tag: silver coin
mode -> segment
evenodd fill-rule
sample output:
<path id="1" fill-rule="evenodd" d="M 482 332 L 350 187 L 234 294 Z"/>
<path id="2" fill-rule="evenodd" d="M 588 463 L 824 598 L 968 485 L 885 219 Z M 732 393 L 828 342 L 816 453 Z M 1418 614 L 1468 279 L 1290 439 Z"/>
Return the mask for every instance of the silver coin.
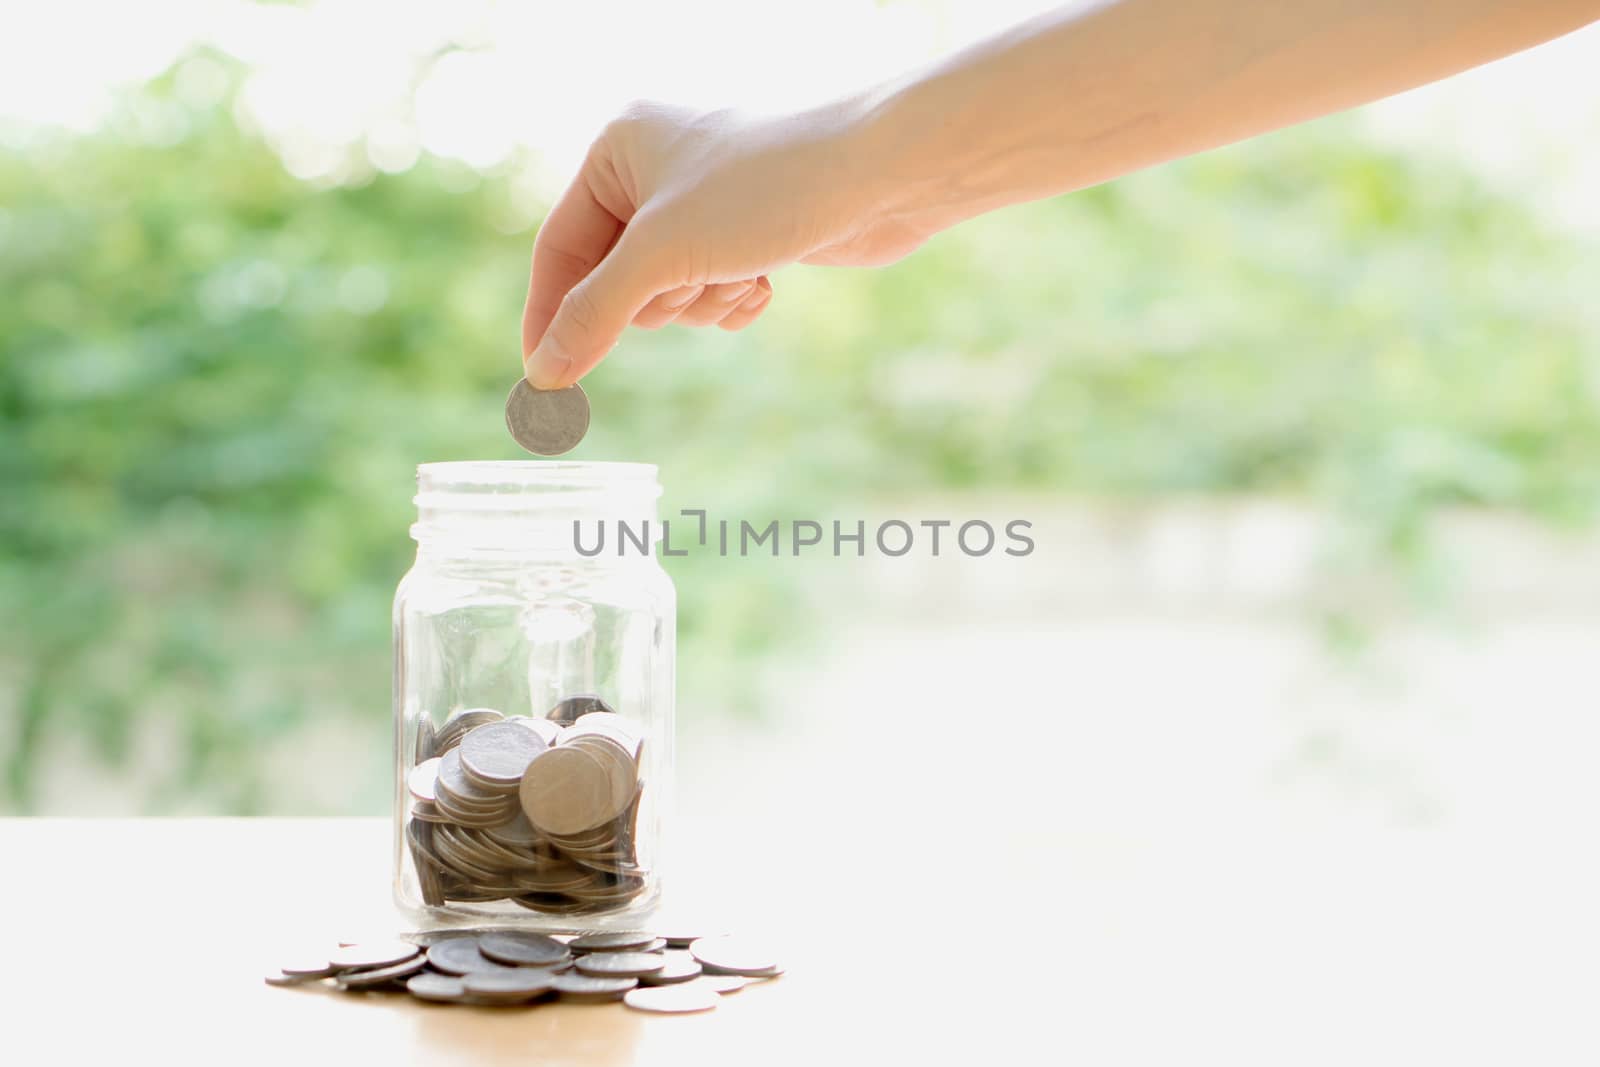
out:
<path id="1" fill-rule="evenodd" d="M 579 935 L 569 942 L 570 948 L 577 952 L 608 951 L 635 949 L 652 944 L 656 939 L 656 934 L 646 931 L 599 931 Z"/>
<path id="2" fill-rule="evenodd" d="M 320 954 L 312 953 L 280 967 L 281 972 L 287 976 L 309 979 L 316 979 L 332 975 L 338 972 L 341 968 L 330 963 L 331 951 Z"/>
<path id="3" fill-rule="evenodd" d="M 751 983 L 751 979 L 735 975 L 712 975 L 702 974 L 690 983 L 702 988 L 706 988 L 721 995 L 726 995 L 738 992 Z"/>
<path id="4" fill-rule="evenodd" d="M 457 745 L 465 734 L 478 726 L 504 719 L 503 714 L 497 710 L 486 708 L 461 708 L 452 713 L 437 729 L 434 740 L 434 755 L 441 755 Z"/>
<path id="5" fill-rule="evenodd" d="M 295 986 L 319 981 L 326 975 L 309 975 L 280 972 L 281 973 L 265 975 L 264 980 L 268 985 L 279 987 Z"/>
<path id="6" fill-rule="evenodd" d="M 620 1000 L 629 991 L 637 987 L 639 981 L 632 977 L 610 977 L 588 976 L 572 972 L 555 975 L 552 985 L 563 1000 Z"/>
<path id="7" fill-rule="evenodd" d="M 412 804 L 411 813 L 414 820 L 433 823 L 448 822 L 449 818 L 441 812 L 433 802 L 416 801 Z"/>
<path id="8" fill-rule="evenodd" d="M 539 836 L 520 808 L 512 820 L 504 825 L 488 829 L 485 835 L 500 845 L 515 849 L 526 850 L 539 843 Z"/>
<path id="9" fill-rule="evenodd" d="M 426 951 L 428 963 L 436 969 L 448 974 L 459 975 L 501 969 L 502 965 L 495 963 L 480 953 L 476 938 L 469 936 L 462 936 L 438 941 L 429 946 Z"/>
<path id="10" fill-rule="evenodd" d="M 665 965 L 660 971 L 640 976 L 641 983 L 648 985 L 666 985 L 687 982 L 700 977 L 703 972 L 702 965 L 686 952 L 673 952 L 664 955 Z"/>
<path id="11" fill-rule="evenodd" d="M 432 802 L 435 798 L 435 786 L 440 758 L 431 757 L 415 765 L 407 774 L 407 787 L 412 796 L 420 801 Z"/>
<path id="12" fill-rule="evenodd" d="M 340 987 L 347 990 L 373 988 L 389 984 L 409 977 L 421 971 L 427 964 L 426 958 L 420 954 L 411 959 L 384 967 L 343 973 L 336 978 Z"/>
<path id="13" fill-rule="evenodd" d="M 719 932 L 714 934 L 705 932 L 693 933 L 686 932 L 683 928 L 672 926 L 665 929 L 661 936 L 666 941 L 669 948 L 678 949 L 684 949 L 688 947 L 695 941 L 705 937 L 714 936 L 726 936 Z M 662 928 L 658 926 L 658 930 Z"/>
<path id="14" fill-rule="evenodd" d="M 580 957 L 575 961 L 575 967 L 580 973 L 592 976 L 617 977 L 640 977 L 662 971 L 666 965 L 665 957 L 652 953 L 620 951 L 594 952 Z"/>
<path id="15" fill-rule="evenodd" d="M 330 954 L 329 964 L 340 969 L 383 967 L 408 960 L 419 954 L 420 950 L 416 945 L 400 940 L 385 941 L 355 944 L 341 947 Z"/>
<path id="16" fill-rule="evenodd" d="M 467 776 L 463 767 L 460 747 L 455 747 L 445 754 L 438 763 L 434 786 L 434 801 L 436 805 L 447 805 L 458 810 L 465 808 L 479 814 L 491 813 L 507 806 L 516 807 L 516 801 L 505 796 L 486 791 Z"/>
<path id="17" fill-rule="evenodd" d="M 419 999 L 430 1001 L 449 1002 L 459 1001 L 466 995 L 463 980 L 459 977 L 428 972 L 413 975 L 406 983 L 407 991 Z"/>
<path id="18" fill-rule="evenodd" d="M 430 716 L 425 711 L 418 720 L 413 763 L 419 764 L 434 756 L 435 738 L 435 730 Z"/>
<path id="19" fill-rule="evenodd" d="M 594 712 L 613 712 L 612 708 L 599 696 L 591 694 L 583 694 L 564 699 L 548 712 L 546 718 L 564 726 L 570 725 L 581 716 Z"/>
<path id="20" fill-rule="evenodd" d="M 498 1001 L 527 1001 L 546 994 L 554 989 L 555 974 L 547 970 L 531 968 L 513 968 L 501 971 L 466 974 L 462 980 L 465 991 L 471 995 L 494 999 Z"/>
<path id="21" fill-rule="evenodd" d="M 708 1011 L 718 1007 L 721 998 L 714 991 L 689 985 L 674 986 L 642 987 L 625 993 L 624 1002 L 628 1007 L 638 1010 L 657 1013 L 686 1013 Z"/>
<path id="22" fill-rule="evenodd" d="M 460 928 L 441 928 L 435 929 L 414 931 L 400 935 L 401 939 L 425 949 L 441 941 L 475 936 L 478 932 L 474 929 Z"/>
<path id="23" fill-rule="evenodd" d="M 522 934 L 526 932 L 517 928 L 508 927 L 445 927 L 409 932 L 399 935 L 401 939 L 426 949 L 441 941 L 466 938 L 477 939 L 488 934 Z"/>
<path id="24" fill-rule="evenodd" d="M 740 975 L 747 977 L 772 977 L 783 972 L 781 966 L 769 949 L 759 943 L 734 937 L 725 936 L 698 939 L 690 947 L 690 951 L 707 973 Z"/>
<path id="25" fill-rule="evenodd" d="M 478 947 L 481 954 L 488 958 L 502 963 L 521 966 L 552 966 L 564 963 L 571 958 L 571 952 L 565 944 L 543 935 L 528 933 L 485 933 L 478 938 Z"/>
<path id="26" fill-rule="evenodd" d="M 548 747 L 541 736 L 520 724 L 502 721 L 485 725 L 473 730 L 464 736 L 459 747 L 461 766 L 472 778 L 495 785 L 518 784 L 532 759 Z M 433 799 L 429 796 L 420 799 Z"/>
<path id="27" fill-rule="evenodd" d="M 557 742 L 562 729 L 562 725 L 549 719 L 540 719 L 527 716 L 515 716 L 507 720 L 521 725 L 537 734 L 545 743 L 546 747 L 553 745 Z"/>
<path id="28" fill-rule="evenodd" d="M 575 384 L 559 390 L 537 390 L 524 378 L 518 380 L 508 395 L 505 408 L 506 425 L 511 435 L 521 447 L 532 453 L 549 456 L 559 455 L 572 450 L 583 438 L 590 423 L 590 409 L 587 396 L 579 385 Z"/>

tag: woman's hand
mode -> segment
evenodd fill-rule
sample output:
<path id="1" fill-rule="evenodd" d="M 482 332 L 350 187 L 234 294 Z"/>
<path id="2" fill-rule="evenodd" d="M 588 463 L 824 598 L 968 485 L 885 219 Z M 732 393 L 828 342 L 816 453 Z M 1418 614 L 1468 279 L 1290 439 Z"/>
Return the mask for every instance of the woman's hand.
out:
<path id="1" fill-rule="evenodd" d="M 538 235 L 524 323 L 525 374 L 536 387 L 560 387 L 575 381 L 602 359 L 629 322 L 653 328 L 673 321 L 738 329 L 755 320 L 772 297 L 766 274 L 790 261 L 871 266 L 895 261 L 947 226 L 998 207 L 1084 187 L 1148 166 L 1410 88 L 1568 32 L 1600 16 L 1600 0 L 1307 0 L 1278 8 L 1232 0 L 1096 0 L 1051 11 L 873 91 L 829 107 L 771 120 L 639 105 L 608 126 Z"/>
<path id="2" fill-rule="evenodd" d="M 559 388 L 578 380 L 604 357 L 629 323 L 652 329 L 674 322 L 739 330 L 757 319 L 773 297 L 768 273 L 793 261 L 870 266 L 892 262 L 916 248 L 928 236 L 895 219 L 888 203 L 874 201 L 872 176 L 861 167 L 867 157 L 861 106 L 845 103 L 795 115 L 756 119 L 724 111 L 704 113 L 649 104 L 633 105 L 609 125 L 592 147 L 578 175 L 545 220 L 536 241 L 523 326 L 524 373 L 537 388 Z"/>

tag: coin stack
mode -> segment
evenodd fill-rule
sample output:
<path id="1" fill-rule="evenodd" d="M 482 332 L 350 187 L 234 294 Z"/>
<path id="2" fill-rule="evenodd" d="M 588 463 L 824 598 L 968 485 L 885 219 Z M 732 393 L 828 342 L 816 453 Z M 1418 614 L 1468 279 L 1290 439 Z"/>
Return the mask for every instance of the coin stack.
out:
<path id="1" fill-rule="evenodd" d="M 291 961 L 265 980 L 275 986 L 335 985 L 345 992 L 406 991 L 421 1001 L 489 1006 L 527 1005 L 555 1000 L 589 1002 L 622 1000 L 630 1009 L 658 1013 L 687 1013 L 715 1009 L 722 995 L 736 992 L 752 982 L 778 977 L 784 970 L 766 946 L 725 935 L 701 937 L 678 930 L 660 938 L 653 931 L 612 931 L 553 937 L 520 930 L 435 930 L 377 943 L 345 944 Z"/>
<path id="2" fill-rule="evenodd" d="M 414 763 L 406 778 L 412 801 L 406 834 L 424 903 L 508 901 L 548 915 L 576 915 L 617 909 L 643 892 L 648 871 L 639 865 L 635 843 L 636 826 L 644 785 L 640 777 L 642 731 L 594 695 L 564 699 L 543 718 L 511 716 L 486 708 L 458 709 L 436 730 L 427 714 L 419 722 Z"/>

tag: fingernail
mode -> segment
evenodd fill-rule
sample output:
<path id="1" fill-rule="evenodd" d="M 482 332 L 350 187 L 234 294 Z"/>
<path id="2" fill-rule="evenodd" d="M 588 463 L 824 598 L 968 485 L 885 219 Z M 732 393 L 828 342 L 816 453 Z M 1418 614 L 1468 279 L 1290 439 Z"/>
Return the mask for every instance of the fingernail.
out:
<path id="1" fill-rule="evenodd" d="M 546 338 L 524 359 L 525 377 L 537 389 L 552 389 L 561 385 L 573 361 L 561 351 L 552 339 Z"/>
<path id="2" fill-rule="evenodd" d="M 752 287 L 736 294 L 730 297 L 724 298 L 725 303 L 736 305 L 742 304 L 756 289 Z"/>
<path id="3" fill-rule="evenodd" d="M 739 306 L 739 310 L 754 310 L 763 305 L 771 297 L 771 290 L 756 288 L 742 300 Z"/>

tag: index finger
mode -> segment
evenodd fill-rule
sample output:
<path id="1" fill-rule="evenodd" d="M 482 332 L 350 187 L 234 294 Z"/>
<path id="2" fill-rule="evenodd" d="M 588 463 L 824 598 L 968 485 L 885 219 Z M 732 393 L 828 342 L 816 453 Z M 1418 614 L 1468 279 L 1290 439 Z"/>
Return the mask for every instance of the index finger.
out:
<path id="1" fill-rule="evenodd" d="M 522 356 L 529 356 L 545 333 L 567 293 L 602 261 L 621 232 L 624 223 L 599 203 L 584 173 L 580 173 L 549 212 L 538 233 L 533 251 L 529 290 L 523 315 Z"/>

